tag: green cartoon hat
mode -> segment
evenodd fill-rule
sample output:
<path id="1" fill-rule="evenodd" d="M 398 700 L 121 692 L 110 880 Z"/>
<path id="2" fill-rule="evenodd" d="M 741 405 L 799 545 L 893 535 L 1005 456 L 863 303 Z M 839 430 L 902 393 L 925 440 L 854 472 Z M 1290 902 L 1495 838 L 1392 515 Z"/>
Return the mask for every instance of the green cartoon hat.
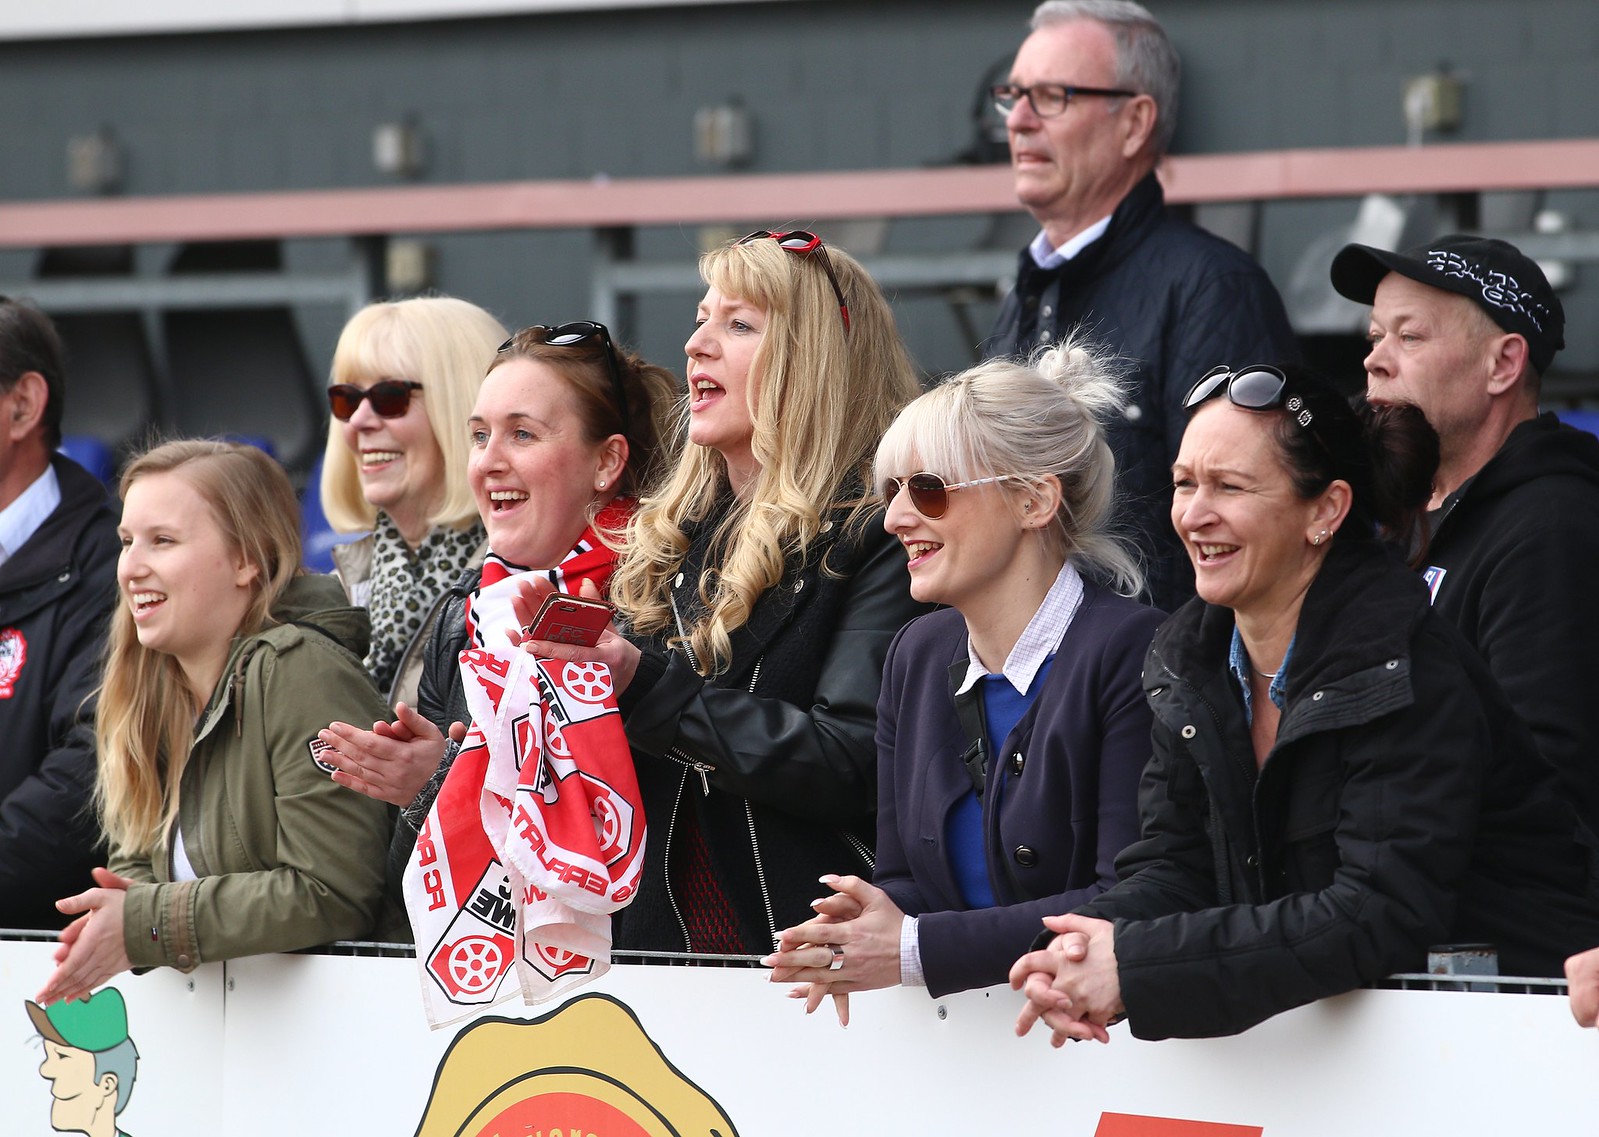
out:
<path id="1" fill-rule="evenodd" d="M 115 988 L 105 988 L 84 1000 L 53 1003 L 46 1009 L 31 1001 L 26 1001 L 26 1009 L 40 1035 L 58 1044 L 92 1052 L 106 1051 L 127 1040 L 129 1036 L 126 1008 L 122 994 Z"/>

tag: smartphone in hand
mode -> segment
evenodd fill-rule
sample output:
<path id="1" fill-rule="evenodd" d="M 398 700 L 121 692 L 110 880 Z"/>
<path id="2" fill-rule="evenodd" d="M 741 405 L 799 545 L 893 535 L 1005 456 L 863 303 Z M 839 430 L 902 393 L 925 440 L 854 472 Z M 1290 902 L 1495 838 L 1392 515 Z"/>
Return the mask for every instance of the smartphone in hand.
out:
<path id="1" fill-rule="evenodd" d="M 533 620 L 522 632 L 524 639 L 536 639 L 583 646 L 594 646 L 612 618 L 612 607 L 603 601 L 556 592 L 548 595 Z"/>

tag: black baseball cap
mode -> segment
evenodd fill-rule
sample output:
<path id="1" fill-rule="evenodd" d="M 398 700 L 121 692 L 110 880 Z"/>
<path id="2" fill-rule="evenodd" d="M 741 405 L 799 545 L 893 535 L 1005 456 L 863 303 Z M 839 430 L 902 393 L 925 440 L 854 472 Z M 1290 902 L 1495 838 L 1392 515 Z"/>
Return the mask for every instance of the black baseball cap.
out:
<path id="1" fill-rule="evenodd" d="M 1544 374 L 1557 351 L 1564 347 L 1564 309 L 1537 263 L 1505 241 L 1453 233 L 1397 253 L 1359 244 L 1346 245 L 1335 257 L 1331 266 L 1331 281 L 1338 294 L 1363 304 L 1372 304 L 1378 284 L 1391 271 L 1420 283 L 1471 298 L 1504 331 L 1524 336 L 1529 346 L 1530 361 L 1537 374 Z"/>

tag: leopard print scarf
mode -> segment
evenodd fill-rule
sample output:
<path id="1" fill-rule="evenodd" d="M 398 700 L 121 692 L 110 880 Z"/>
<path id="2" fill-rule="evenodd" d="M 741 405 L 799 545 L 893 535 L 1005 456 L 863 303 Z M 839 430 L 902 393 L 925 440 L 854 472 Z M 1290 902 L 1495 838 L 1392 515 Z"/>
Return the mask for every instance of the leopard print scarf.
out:
<path id="1" fill-rule="evenodd" d="M 461 531 L 436 525 L 414 551 L 409 547 L 390 518 L 379 511 L 374 529 L 368 606 L 371 624 L 371 644 L 365 663 L 381 690 L 388 691 L 403 654 L 422 629 L 423 620 L 438 598 L 458 580 L 486 535 L 478 522 Z"/>

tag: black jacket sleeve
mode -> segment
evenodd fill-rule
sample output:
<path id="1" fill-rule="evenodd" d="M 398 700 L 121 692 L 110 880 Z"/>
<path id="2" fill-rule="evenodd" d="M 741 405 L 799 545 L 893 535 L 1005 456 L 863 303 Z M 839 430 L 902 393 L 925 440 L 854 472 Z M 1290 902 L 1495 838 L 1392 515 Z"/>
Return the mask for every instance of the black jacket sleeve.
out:
<path id="1" fill-rule="evenodd" d="M 116 595 L 117 538 L 110 523 L 88 530 L 75 555 L 77 579 L 66 595 L 53 602 L 48 637 L 34 636 L 30 651 L 41 657 L 46 678 L 23 694 L 44 699 L 47 722 L 43 750 L 35 769 L 0 800 L 0 921 L 57 927 L 65 920 L 55 916 L 54 900 L 92 886 L 89 870 L 106 856 L 92 808 L 96 763 L 91 695 L 98 685 L 107 618 Z"/>
<path id="2" fill-rule="evenodd" d="M 853 578 L 828 647 L 810 707 L 707 684 L 679 653 L 671 653 L 664 673 L 627 712 L 626 730 L 634 751 L 663 757 L 675 749 L 714 768 L 706 776 L 717 789 L 807 819 L 837 825 L 869 818 L 874 805 L 876 703 L 887 648 L 900 627 L 926 609 L 911 599 L 907 588 L 904 553 L 896 541 L 876 540 Z"/>

